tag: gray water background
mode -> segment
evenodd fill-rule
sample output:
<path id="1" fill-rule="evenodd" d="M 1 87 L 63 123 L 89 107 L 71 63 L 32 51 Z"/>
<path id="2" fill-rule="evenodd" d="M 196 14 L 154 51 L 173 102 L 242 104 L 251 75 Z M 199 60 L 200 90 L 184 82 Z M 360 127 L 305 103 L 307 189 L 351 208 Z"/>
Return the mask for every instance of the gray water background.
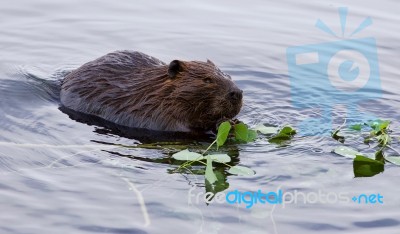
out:
<path id="1" fill-rule="evenodd" d="M 257 174 L 252 177 L 227 176 L 228 192 L 237 189 L 242 191 L 275 190 L 314 192 L 321 190 L 328 192 L 379 193 L 384 196 L 384 205 L 346 203 L 332 204 L 291 204 L 286 207 L 267 205 L 246 209 L 243 205 L 217 204 L 188 204 L 188 191 L 196 185 L 195 193 L 204 191 L 204 177 L 200 175 L 169 174 L 174 167 L 167 163 L 156 163 L 156 159 L 169 157 L 165 150 L 114 148 L 111 144 L 134 145 L 137 141 L 117 135 L 101 132 L 101 127 L 88 125 L 71 119 L 58 109 L 59 105 L 52 82 L 61 79 L 64 73 L 84 63 L 117 49 L 129 49 L 141 51 L 167 62 L 175 59 L 194 60 L 211 60 L 231 76 L 244 91 L 245 106 L 238 118 L 254 126 L 259 123 L 282 125 L 286 123 L 297 125 L 309 112 L 292 108 L 285 48 L 292 46 L 333 41 L 338 39 L 315 28 L 315 22 L 319 17 L 336 31 L 341 31 L 337 10 L 341 6 L 349 6 L 348 29 L 355 29 L 364 18 L 370 16 L 374 23 L 356 37 L 374 37 L 377 42 L 383 96 L 379 99 L 359 104 L 362 108 L 383 119 L 393 120 L 393 130 L 398 129 L 399 111 L 400 64 L 397 58 L 400 52 L 399 9 L 398 1 L 251 1 L 98 1 L 2 0 L 0 8 L 0 233 L 364 233 L 399 233 L 400 219 L 399 179 L 400 168 L 388 165 L 385 172 L 370 178 L 353 178 L 352 160 L 330 153 L 340 144 L 327 136 L 297 137 L 289 146 L 279 147 L 262 140 L 251 144 L 237 145 L 235 163 L 252 168 Z M 334 125 L 338 127 L 346 114 L 345 107 L 338 106 L 333 109 Z M 368 146 L 360 144 L 355 140 L 346 143 L 360 150 L 369 151 Z"/>

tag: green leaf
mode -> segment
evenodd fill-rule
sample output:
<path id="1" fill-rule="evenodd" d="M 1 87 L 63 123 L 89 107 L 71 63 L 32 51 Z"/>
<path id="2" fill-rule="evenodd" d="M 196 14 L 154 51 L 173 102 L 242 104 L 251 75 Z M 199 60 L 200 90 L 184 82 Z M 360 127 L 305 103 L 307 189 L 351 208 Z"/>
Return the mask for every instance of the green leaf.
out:
<path id="1" fill-rule="evenodd" d="M 382 150 L 378 150 L 375 154 L 375 160 L 379 161 L 383 163 L 385 163 L 383 152 Z"/>
<path id="2" fill-rule="evenodd" d="M 372 141 L 371 138 L 372 137 L 368 137 L 364 138 L 363 142 L 366 144 L 368 144 Z"/>
<path id="3" fill-rule="evenodd" d="M 290 140 L 296 133 L 296 132 L 293 128 L 289 126 L 284 126 L 279 132 L 273 136 L 268 140 L 271 143 L 275 143 L 279 144 L 283 142 L 282 141 Z"/>
<path id="4" fill-rule="evenodd" d="M 213 184 L 216 180 L 217 182 L 217 178 L 213 171 L 212 162 L 212 160 L 210 156 L 205 157 L 207 158 L 207 164 L 205 173 L 205 177 L 207 181 L 211 184 Z"/>
<path id="5" fill-rule="evenodd" d="M 374 129 L 383 121 L 379 119 L 373 121 L 371 121 L 366 124 L 371 127 L 373 129 Z"/>
<path id="6" fill-rule="evenodd" d="M 379 130 L 381 130 L 385 129 L 389 126 L 390 122 L 390 121 L 387 120 L 382 122 L 379 124 Z"/>
<path id="7" fill-rule="evenodd" d="M 376 137 L 381 147 L 382 146 L 387 146 L 385 145 L 390 144 L 391 140 L 390 136 L 386 134 L 382 134 Z"/>
<path id="8" fill-rule="evenodd" d="M 354 157 L 353 164 L 353 169 L 355 177 L 370 177 L 380 173 L 384 171 L 384 165 L 382 162 L 372 159 L 369 158 L 362 155 L 357 155 L 355 159 Z"/>
<path id="9" fill-rule="evenodd" d="M 276 135 L 278 136 L 274 136 L 267 141 L 271 143 L 279 144 L 283 143 L 283 142 L 291 139 L 291 137 L 286 135 Z"/>
<path id="10" fill-rule="evenodd" d="M 229 155 L 225 154 L 213 154 L 209 155 L 206 155 L 210 157 L 213 161 L 222 163 L 226 163 L 231 161 L 231 157 Z"/>
<path id="11" fill-rule="evenodd" d="M 361 153 L 352 148 L 344 146 L 340 146 L 336 148 L 335 148 L 333 152 L 339 155 L 349 158 L 354 158 L 357 156 L 355 155 L 360 155 Z"/>
<path id="12" fill-rule="evenodd" d="M 252 169 L 242 166 L 235 166 L 231 167 L 228 171 L 228 173 L 238 175 L 254 175 L 255 173 Z"/>
<path id="13" fill-rule="evenodd" d="M 391 163 L 396 165 L 400 166 L 400 156 L 386 156 L 385 159 Z"/>
<path id="14" fill-rule="evenodd" d="M 255 131 L 259 131 L 260 133 L 268 135 L 269 134 L 274 134 L 278 133 L 279 129 L 278 127 L 267 127 L 262 124 L 257 125 L 254 129 Z"/>
<path id="15" fill-rule="evenodd" d="M 353 124 L 355 125 L 351 125 L 350 128 L 350 129 L 358 131 L 361 131 L 362 127 L 362 124 Z"/>
<path id="16" fill-rule="evenodd" d="M 336 140 L 341 143 L 344 143 L 345 142 L 345 138 L 342 136 L 338 135 L 338 134 L 340 130 L 341 129 L 339 129 L 335 130 L 332 134 L 332 138 Z"/>
<path id="17" fill-rule="evenodd" d="M 235 138 L 237 140 L 247 142 L 248 140 L 248 128 L 244 123 L 234 124 Z"/>
<path id="18" fill-rule="evenodd" d="M 248 138 L 247 142 L 251 142 L 255 140 L 255 138 L 256 140 L 258 136 L 257 131 L 250 129 L 248 131 Z"/>
<path id="19" fill-rule="evenodd" d="M 284 127 L 280 130 L 279 134 L 291 135 L 295 135 L 296 134 L 296 130 L 294 129 L 290 126 L 286 126 Z"/>
<path id="20" fill-rule="evenodd" d="M 368 125 L 377 132 L 387 128 L 389 126 L 390 122 L 389 120 L 384 120 L 386 121 L 378 119 L 373 121 L 368 122 Z"/>
<path id="21" fill-rule="evenodd" d="M 234 126 L 235 132 L 235 139 L 239 141 L 247 142 L 251 142 L 255 140 L 256 139 L 258 135 L 256 131 L 254 130 L 248 129 L 247 125 L 246 125 L 243 123 L 239 123 Z"/>
<path id="22" fill-rule="evenodd" d="M 193 152 L 191 152 L 187 149 L 186 149 L 172 155 L 173 158 L 177 160 L 195 161 L 201 160 L 205 158 L 201 155 L 201 154 Z"/>
<path id="23" fill-rule="evenodd" d="M 221 123 L 218 129 L 217 138 L 217 146 L 219 147 L 223 145 L 227 139 L 229 133 L 231 128 L 231 124 L 228 121 L 224 121 L 226 122 Z"/>

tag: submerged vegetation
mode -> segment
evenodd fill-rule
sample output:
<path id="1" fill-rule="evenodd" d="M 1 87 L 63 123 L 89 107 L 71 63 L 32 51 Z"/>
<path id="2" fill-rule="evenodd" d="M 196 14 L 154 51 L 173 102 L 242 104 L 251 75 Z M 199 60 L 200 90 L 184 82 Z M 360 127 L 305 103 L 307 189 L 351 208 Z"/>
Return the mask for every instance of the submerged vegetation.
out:
<path id="1" fill-rule="evenodd" d="M 182 161 L 178 167 L 171 171 L 185 173 L 201 174 L 205 176 L 205 180 L 206 190 L 214 193 L 225 189 L 230 185 L 226 183 L 226 175 L 222 170 L 226 169 L 227 173 L 234 175 L 247 176 L 256 174 L 251 168 L 241 165 L 228 165 L 233 160 L 225 151 L 229 149 L 228 145 L 232 145 L 244 143 L 249 143 L 259 140 L 266 140 L 273 144 L 281 145 L 289 143 L 292 138 L 296 134 L 296 130 L 289 126 L 284 126 L 280 128 L 261 124 L 253 128 L 241 122 L 234 124 L 227 121 L 220 124 L 214 141 L 202 149 L 197 148 L 189 149 L 186 148 L 173 154 L 172 158 L 177 161 Z M 331 137 L 342 144 L 332 151 L 336 154 L 353 159 L 353 169 L 355 177 L 368 177 L 373 176 L 384 171 L 386 161 L 400 166 L 400 156 L 386 156 L 388 149 L 396 152 L 390 145 L 392 141 L 391 130 L 389 129 L 390 121 L 378 120 L 369 122 L 351 125 L 346 133 L 343 129 L 344 124 L 332 132 Z M 347 137 L 363 137 L 359 144 L 368 144 L 370 149 L 374 149 L 374 153 L 362 153 L 355 149 L 344 145 L 345 141 Z"/>
<path id="2" fill-rule="evenodd" d="M 384 166 L 387 161 L 393 164 L 400 165 L 400 156 L 386 156 L 388 149 L 397 152 L 391 147 L 392 139 L 389 133 L 393 132 L 389 129 L 390 121 L 377 119 L 378 120 L 352 125 L 349 127 L 353 132 L 359 132 L 363 140 L 362 144 L 368 144 L 374 151 L 374 153 L 362 153 L 355 149 L 343 145 L 334 149 L 334 153 L 346 157 L 353 159 L 353 169 L 355 177 L 368 177 L 373 176 L 384 171 Z M 340 135 L 343 125 L 332 133 L 332 138 L 344 144 L 345 140 L 344 136 Z"/>
<path id="3" fill-rule="evenodd" d="M 232 124 L 227 121 L 220 124 L 217 133 L 215 140 L 201 153 L 191 151 L 187 149 L 177 152 L 171 156 L 176 160 L 187 161 L 181 165 L 175 170 L 178 171 L 191 170 L 194 163 L 199 163 L 204 165 L 205 167 L 204 173 L 206 181 L 206 185 L 210 187 L 209 191 L 215 191 L 214 187 L 209 185 L 215 184 L 215 187 L 223 182 L 225 178 L 219 171 L 214 171 L 213 163 L 217 163 L 222 164 L 229 168 L 227 172 L 234 175 L 252 175 L 256 174 L 253 170 L 247 167 L 239 165 L 232 166 L 226 163 L 231 162 L 231 158 L 228 154 L 219 152 L 220 148 L 228 141 L 235 143 L 246 143 L 253 142 L 262 135 L 262 136 L 267 138 L 270 143 L 281 144 L 291 139 L 297 133 L 291 126 L 285 126 L 280 129 L 276 127 L 268 127 L 261 124 L 252 129 L 242 122 L 236 124 Z M 212 148 L 215 153 L 209 153 Z"/>

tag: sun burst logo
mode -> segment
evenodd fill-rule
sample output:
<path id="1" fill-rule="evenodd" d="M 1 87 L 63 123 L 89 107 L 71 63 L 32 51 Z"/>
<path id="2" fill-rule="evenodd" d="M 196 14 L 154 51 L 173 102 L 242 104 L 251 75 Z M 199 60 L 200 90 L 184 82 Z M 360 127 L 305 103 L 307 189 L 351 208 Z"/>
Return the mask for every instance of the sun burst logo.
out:
<path id="1" fill-rule="evenodd" d="M 291 88 L 291 99 L 293 107 L 301 109 L 319 108 L 321 118 L 308 118 L 301 122 L 299 128 L 301 134 L 306 135 L 329 134 L 332 128 L 332 109 L 337 105 L 346 105 L 348 110 L 347 113 L 348 125 L 355 121 L 362 121 L 373 116 L 359 113 L 357 109 L 357 103 L 366 100 L 379 98 L 382 94 L 380 81 L 378 61 L 376 45 L 376 40 L 372 37 L 352 39 L 349 37 L 352 37 L 372 24 L 372 20 L 369 16 L 363 20 L 356 29 L 346 34 L 346 26 L 348 9 L 344 7 L 340 7 L 339 12 L 341 35 L 339 36 L 320 19 L 316 21 L 316 27 L 326 33 L 340 39 L 340 40 L 308 45 L 295 46 L 287 48 L 287 59 Z"/>
<path id="2" fill-rule="evenodd" d="M 347 19 L 348 9 L 347 7 L 340 7 L 338 11 L 339 11 L 339 15 L 340 19 L 342 37 L 345 37 L 345 31 Z M 372 20 L 369 16 L 363 20 L 363 21 L 354 31 L 350 33 L 348 37 L 352 37 L 352 36 L 368 27 L 368 26 L 372 25 Z M 333 36 L 338 37 L 340 37 L 332 31 L 321 19 L 318 19 L 315 26 L 319 29 Z"/>

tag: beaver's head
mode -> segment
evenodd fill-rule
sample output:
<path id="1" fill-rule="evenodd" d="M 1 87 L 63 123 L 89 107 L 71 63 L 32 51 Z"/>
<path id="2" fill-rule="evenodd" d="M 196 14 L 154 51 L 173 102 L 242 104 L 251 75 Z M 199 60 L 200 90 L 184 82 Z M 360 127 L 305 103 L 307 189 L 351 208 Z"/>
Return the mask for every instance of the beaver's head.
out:
<path id="1" fill-rule="evenodd" d="M 209 129 L 214 128 L 219 121 L 226 119 L 230 119 L 236 116 L 239 112 L 242 106 L 242 90 L 238 88 L 232 80 L 230 76 L 222 72 L 215 64 L 210 61 L 204 62 L 195 61 L 187 62 L 175 60 L 169 64 L 168 69 L 169 83 L 174 87 L 169 96 L 178 103 L 180 108 L 178 108 L 181 112 L 179 118 L 185 118 L 185 125 L 192 129 Z"/>

